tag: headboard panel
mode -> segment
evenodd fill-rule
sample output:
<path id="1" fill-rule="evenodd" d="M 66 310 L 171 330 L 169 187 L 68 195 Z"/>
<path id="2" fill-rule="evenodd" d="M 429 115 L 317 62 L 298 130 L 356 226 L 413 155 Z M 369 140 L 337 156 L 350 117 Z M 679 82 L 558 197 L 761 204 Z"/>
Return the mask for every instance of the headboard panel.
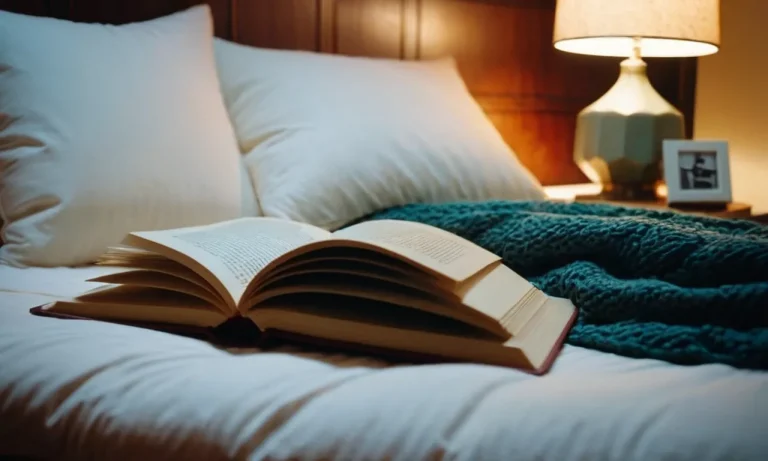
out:
<path id="1" fill-rule="evenodd" d="M 571 55 L 555 50 L 551 44 L 555 0 L 210 0 L 217 36 L 256 46 L 405 59 L 425 59 L 451 54 L 455 57 L 470 90 L 518 156 L 544 184 L 565 184 L 587 181 L 571 159 L 576 113 L 606 91 L 617 77 L 619 60 Z M 122 23 L 149 19 L 186 8 L 203 0 L 0 0 L 0 9 L 91 22 Z M 652 60 L 649 66 L 650 77 L 657 89 L 686 115 L 687 133 L 691 133 L 695 80 L 695 59 Z"/>

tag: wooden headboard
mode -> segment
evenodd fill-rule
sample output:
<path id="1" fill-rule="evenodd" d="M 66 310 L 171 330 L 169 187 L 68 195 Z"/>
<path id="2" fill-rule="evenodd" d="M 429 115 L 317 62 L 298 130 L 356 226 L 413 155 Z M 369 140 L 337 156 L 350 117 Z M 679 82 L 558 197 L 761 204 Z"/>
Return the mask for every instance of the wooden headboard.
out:
<path id="1" fill-rule="evenodd" d="M 578 56 L 556 51 L 551 44 L 555 0 L 211 0 L 217 35 L 237 42 L 264 47 L 312 50 L 320 52 L 408 59 L 431 58 L 449 54 L 455 57 L 469 89 L 485 110 L 507 142 L 545 185 L 587 182 L 571 159 L 576 113 L 608 90 L 618 75 L 618 59 Z M 122 23 L 149 19 L 186 8 L 203 0 L 0 0 L 0 9 L 88 22 Z M 691 134 L 695 81 L 695 59 L 649 59 L 650 78 L 659 92 L 682 111 L 686 118 L 687 134 Z"/>

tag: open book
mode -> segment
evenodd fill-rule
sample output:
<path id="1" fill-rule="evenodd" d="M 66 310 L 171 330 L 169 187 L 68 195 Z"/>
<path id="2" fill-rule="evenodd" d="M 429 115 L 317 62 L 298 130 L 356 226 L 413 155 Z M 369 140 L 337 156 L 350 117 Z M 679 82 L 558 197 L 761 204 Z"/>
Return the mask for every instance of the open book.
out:
<path id="1" fill-rule="evenodd" d="M 81 317 L 132 324 L 182 325 L 215 329 L 234 319 L 250 319 L 262 333 L 368 351 L 372 350 L 455 361 L 472 361 L 515 367 L 541 373 L 548 369 L 575 317 L 576 308 L 567 300 L 548 296 L 503 264 L 498 256 L 454 234 L 424 224 L 389 220 L 363 222 L 332 233 L 306 224 L 272 218 L 243 218 L 211 225 L 159 231 L 133 232 L 103 255 L 98 264 L 119 266 L 115 272 L 91 280 L 103 284 L 71 300 L 57 302 L 36 309 L 35 314 Z"/>

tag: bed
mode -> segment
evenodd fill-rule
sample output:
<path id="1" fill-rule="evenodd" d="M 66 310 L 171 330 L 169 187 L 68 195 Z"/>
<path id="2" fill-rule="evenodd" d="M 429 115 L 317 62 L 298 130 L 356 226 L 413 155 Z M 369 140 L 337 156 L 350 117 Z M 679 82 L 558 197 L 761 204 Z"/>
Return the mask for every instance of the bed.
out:
<path id="1" fill-rule="evenodd" d="M 539 378 L 513 370 L 472 364 L 390 365 L 374 358 L 326 354 L 292 348 L 261 353 L 254 350 L 221 351 L 204 342 L 147 330 L 91 322 L 61 321 L 30 316 L 27 309 L 53 298 L 69 296 L 84 288 L 82 280 L 109 268 L 55 269 L 18 269 L 3 267 L 0 273 L 0 369 L 2 373 L 2 426 L 0 444 L 6 453 L 48 458 L 193 459 L 532 459 L 587 460 L 599 459 L 758 460 L 768 451 L 764 431 L 768 409 L 768 381 L 763 373 L 715 365 L 686 367 L 655 360 L 637 360 L 567 345 L 549 374 Z"/>
<path id="2" fill-rule="evenodd" d="M 0 12 L 0 59 L 24 72 L 0 72 L 0 197 L 0 220 L 3 224 L 0 272 L 0 454 L 35 459 L 217 459 L 716 460 L 762 460 L 768 456 L 768 375 L 764 370 L 721 363 L 680 364 L 566 344 L 547 374 L 537 377 L 514 369 L 467 363 L 408 363 L 286 345 L 266 350 L 220 347 L 198 339 L 104 322 L 54 319 L 31 315 L 29 309 L 55 300 L 70 298 L 99 285 L 86 280 L 116 269 L 89 263 L 132 228 L 162 228 L 213 222 L 240 216 L 274 216 L 335 228 L 371 213 L 414 202 L 485 201 L 495 213 L 500 202 L 549 207 L 544 185 L 584 182 L 584 177 L 570 159 L 575 114 L 614 80 L 614 63 L 557 54 L 549 44 L 555 2 L 547 0 L 296 0 L 210 1 L 207 7 L 186 8 L 196 2 L 169 0 L 151 2 L 78 0 L 42 2 L 0 1 L 0 8 L 42 18 Z M 691 119 L 695 60 L 666 60 L 652 67 L 659 90 Z M 734 223 L 747 242 L 767 241 L 756 227 Z M 130 24 L 126 28 L 82 27 L 62 20 Z M 34 59 L 49 47 L 69 59 Z M 692 229 L 720 221 L 690 221 Z M 754 267 L 763 267 L 768 259 L 756 255 Z M 758 292 L 765 283 L 752 273 Z"/>

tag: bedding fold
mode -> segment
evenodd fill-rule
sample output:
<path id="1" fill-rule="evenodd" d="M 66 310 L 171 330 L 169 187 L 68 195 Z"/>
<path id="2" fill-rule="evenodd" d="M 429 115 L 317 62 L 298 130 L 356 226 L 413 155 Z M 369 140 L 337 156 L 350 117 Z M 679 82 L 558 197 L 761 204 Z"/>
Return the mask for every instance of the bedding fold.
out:
<path id="1" fill-rule="evenodd" d="M 722 363 L 741 368 L 768 369 L 768 228 L 755 223 L 612 205 L 531 201 L 488 201 L 474 203 L 414 204 L 383 210 L 363 219 L 401 219 L 429 224 L 457 234 L 501 256 L 506 264 L 550 295 L 569 298 L 580 309 L 579 318 L 567 340 L 571 344 L 637 358 L 653 358 L 680 364 Z"/>

